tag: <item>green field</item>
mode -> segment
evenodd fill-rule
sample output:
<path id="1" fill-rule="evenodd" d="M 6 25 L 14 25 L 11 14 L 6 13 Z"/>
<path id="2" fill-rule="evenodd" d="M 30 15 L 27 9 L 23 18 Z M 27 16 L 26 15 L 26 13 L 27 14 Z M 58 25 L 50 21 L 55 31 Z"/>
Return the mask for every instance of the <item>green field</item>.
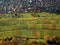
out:
<path id="1" fill-rule="evenodd" d="M 15 14 L 6 14 L 4 15 L 8 15 L 0 19 L 0 37 L 14 36 L 18 36 L 29 37 L 34 37 L 35 36 L 36 37 L 37 35 L 37 38 L 41 38 L 39 37 L 44 38 L 44 36 L 46 36 L 48 34 L 52 36 L 54 35 L 58 35 L 59 37 L 60 31 L 60 15 L 52 14 L 47 13 L 43 12 L 45 13 L 36 13 L 39 14 L 40 17 L 34 17 L 30 15 L 32 14 L 28 13 L 22 13 L 20 17 L 18 18 L 14 18 L 16 17 L 12 18 L 13 17 L 11 16 Z M 9 18 L 8 19 L 8 17 L 9 17 Z M 34 32 L 34 33 L 33 34 L 33 32 Z M 35 35 L 34 36 L 34 34 L 35 34 Z"/>

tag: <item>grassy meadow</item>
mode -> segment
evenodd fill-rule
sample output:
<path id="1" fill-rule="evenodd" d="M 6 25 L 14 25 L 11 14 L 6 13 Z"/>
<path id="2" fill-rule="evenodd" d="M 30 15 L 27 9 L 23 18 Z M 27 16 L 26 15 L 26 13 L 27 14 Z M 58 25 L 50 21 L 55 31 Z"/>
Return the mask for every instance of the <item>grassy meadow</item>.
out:
<path id="1" fill-rule="evenodd" d="M 13 36 L 17 36 L 30 37 L 43 38 L 48 35 L 55 36 L 53 35 L 58 35 L 59 37 L 60 31 L 60 15 L 49 13 L 44 12 L 42 13 L 35 13 L 40 16 L 38 17 L 34 17 L 30 14 L 32 13 L 23 13 L 19 14 L 18 18 L 14 16 L 16 15 L 12 14 L 3 14 L 6 15 L 1 17 L 3 18 L 0 18 L 0 37 L 4 37 Z M 13 17 L 13 18 L 12 19 L 12 17 Z"/>

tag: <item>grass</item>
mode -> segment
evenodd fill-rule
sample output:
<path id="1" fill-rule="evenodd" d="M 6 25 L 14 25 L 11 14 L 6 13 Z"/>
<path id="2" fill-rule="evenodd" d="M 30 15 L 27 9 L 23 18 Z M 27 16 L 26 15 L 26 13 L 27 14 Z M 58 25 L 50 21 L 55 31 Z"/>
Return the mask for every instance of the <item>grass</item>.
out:
<path id="1" fill-rule="evenodd" d="M 22 15 L 21 13 L 21 18 L 31 18 L 33 16 L 29 13 L 23 13 Z"/>
<path id="2" fill-rule="evenodd" d="M 44 11 L 43 13 L 36 13 L 40 15 L 40 17 L 38 18 L 38 17 L 33 17 L 33 16 L 32 17 L 30 13 L 23 13 L 23 14 L 21 14 L 22 15 L 20 18 L 2 18 L 0 19 L 0 31 L 1 33 L 0 33 L 0 37 L 5 37 L 5 36 L 20 36 L 21 35 L 21 36 L 27 36 L 27 37 L 35 37 L 33 36 L 33 30 L 36 33 L 36 37 L 44 37 L 44 35 L 50 34 L 49 35 L 59 35 L 59 31 L 60 31 L 60 15 L 56 15 L 56 14 L 49 14 L 49 13 L 45 13 Z M 57 30 L 55 31 L 55 30 L 54 31 L 49 31 L 52 30 L 53 28 L 59 29 L 59 30 Z M 54 27 L 54 24 L 56 27 Z M 8 13 L 7 15 L 9 15 Z M 42 31 L 43 33 L 41 33 Z M 51 29 L 49 30 L 49 29 Z M 55 33 L 55 32 L 57 32 Z M 38 34 L 40 34 L 38 35 Z M 48 15 L 48 16 L 47 16 Z M 42 35 L 41 34 L 42 34 Z M 41 35 L 41 36 L 40 36 Z"/>

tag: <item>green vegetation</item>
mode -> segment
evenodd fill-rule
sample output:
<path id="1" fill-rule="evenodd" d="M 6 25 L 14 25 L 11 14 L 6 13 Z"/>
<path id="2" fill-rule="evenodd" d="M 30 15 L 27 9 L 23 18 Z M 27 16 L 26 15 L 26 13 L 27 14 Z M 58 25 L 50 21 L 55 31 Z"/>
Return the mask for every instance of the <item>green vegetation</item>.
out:
<path id="1" fill-rule="evenodd" d="M 34 31 L 36 32 L 36 31 L 39 32 L 37 35 L 38 35 L 38 37 L 43 37 L 43 36 L 39 36 L 39 35 L 41 35 L 41 34 L 39 34 L 39 33 L 43 32 L 42 35 L 47 34 L 49 32 L 50 35 L 56 35 L 57 34 L 57 35 L 59 35 L 59 30 L 60 30 L 60 15 L 56 15 L 56 14 L 49 14 L 49 13 L 45 13 L 44 11 L 43 13 L 36 13 L 36 15 L 39 15 L 39 17 L 38 16 L 37 17 L 34 17 L 30 13 L 22 13 L 19 16 L 21 16 L 19 18 L 14 17 L 15 16 L 14 14 L 5 14 L 6 16 L 5 18 L 4 17 L 0 19 L 0 31 L 1 33 L 0 33 L 0 37 L 4 37 L 4 36 L 16 36 L 16 35 L 19 35 L 20 36 L 21 35 L 21 36 L 28 36 L 28 37 L 33 37 L 33 34 L 32 33 Z M 57 31 L 56 34 L 54 33 L 55 32 L 55 30 Z M 50 30 L 54 30 L 54 31 L 50 31 Z M 13 19 L 12 17 L 14 17 Z M 40 31 L 43 30 L 43 31 Z M 9 18 L 9 17 L 11 17 Z M 45 31 L 45 30 L 47 30 Z M 8 15 L 8 16 L 7 15 Z M 14 15 L 14 16 L 13 16 Z M 49 30 L 49 31 L 48 30 Z M 17 31 L 17 32 L 16 32 Z M 8 33 L 9 33 L 9 34 Z M 58 33 L 58 34 L 57 34 Z M 2 35 L 1 35 L 2 34 Z M 38 34 L 39 34 L 39 35 Z"/>
<path id="2" fill-rule="evenodd" d="M 48 13 L 47 12 L 35 13 L 31 12 L 33 13 L 21 13 L 14 15 L 16 14 L 0 14 L 0 18 L 26 18 L 37 17 L 51 17 L 60 16 L 60 14 Z"/>

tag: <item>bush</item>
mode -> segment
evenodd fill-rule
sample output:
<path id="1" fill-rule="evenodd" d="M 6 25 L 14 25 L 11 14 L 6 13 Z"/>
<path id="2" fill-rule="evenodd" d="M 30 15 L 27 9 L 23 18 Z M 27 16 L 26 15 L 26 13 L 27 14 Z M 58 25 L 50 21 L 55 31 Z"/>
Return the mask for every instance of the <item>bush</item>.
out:
<path id="1" fill-rule="evenodd" d="M 60 37 L 58 36 L 54 36 L 56 37 L 49 37 L 47 41 L 48 44 L 60 45 Z"/>

